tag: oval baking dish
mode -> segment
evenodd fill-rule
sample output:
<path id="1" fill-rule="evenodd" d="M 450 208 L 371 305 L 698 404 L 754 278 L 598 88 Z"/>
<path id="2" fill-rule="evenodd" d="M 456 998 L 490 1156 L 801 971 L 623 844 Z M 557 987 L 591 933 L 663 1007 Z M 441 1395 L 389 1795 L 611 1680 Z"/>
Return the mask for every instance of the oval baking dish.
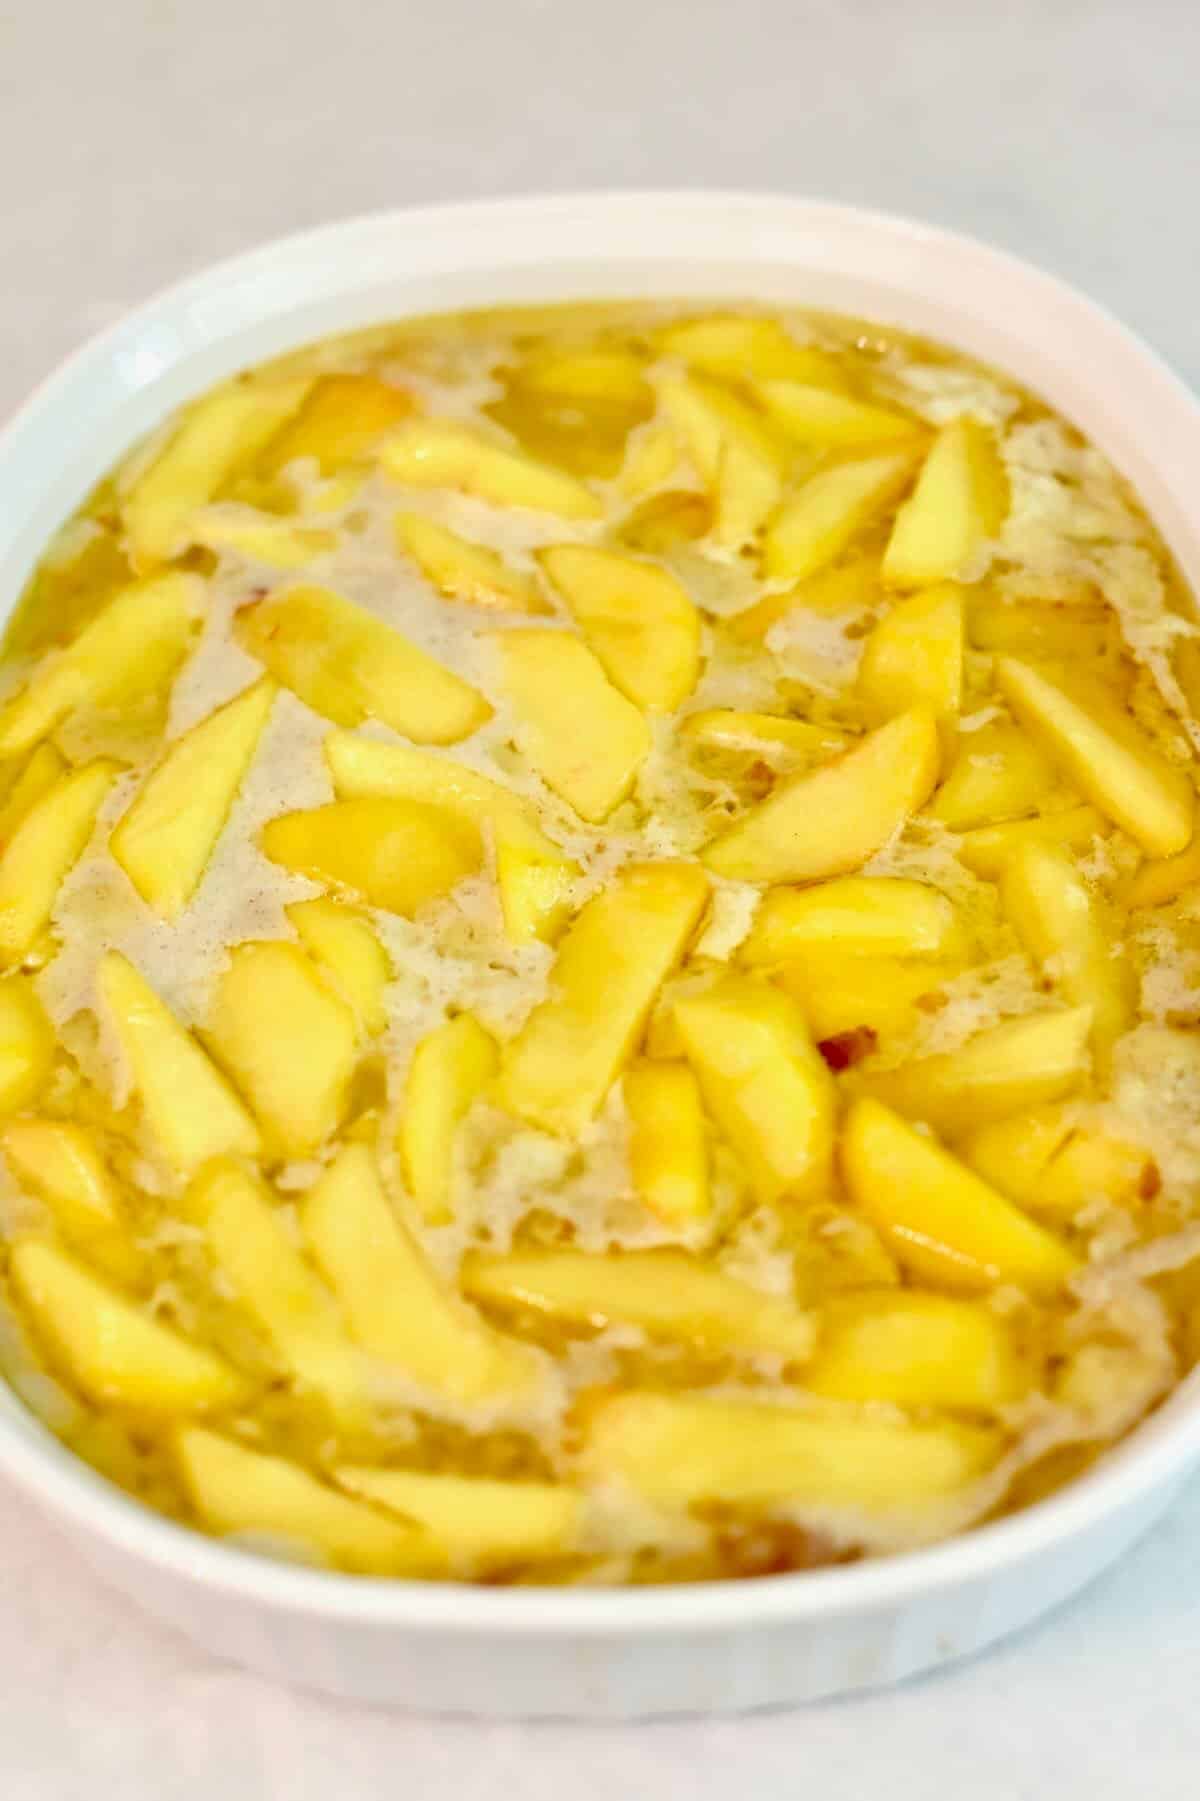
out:
<path id="1" fill-rule="evenodd" d="M 0 438 L 2 600 L 9 613 L 42 546 L 114 461 L 178 406 L 226 375 L 320 337 L 406 316 L 524 302 L 697 296 L 849 314 L 930 338 L 1008 373 L 1075 423 L 1130 481 L 1189 582 L 1200 573 L 1200 542 L 1187 516 L 1183 475 L 1200 443 L 1200 410 L 1156 360 L 1102 313 L 1046 277 L 969 241 L 907 223 L 817 204 L 721 195 L 646 195 L 532 200 L 391 215 L 339 225 L 254 252 L 170 291 L 84 350 L 39 392 Z M 283 1677 L 363 1699 L 460 1712 L 610 1716 L 755 1707 L 880 1684 L 978 1648 L 1068 1595 L 1157 1517 L 1200 1448 L 1194 1376 L 1113 1452 L 1052 1497 L 949 1543 L 870 1562 L 754 1581 L 637 1589 L 484 1589 L 356 1579 L 270 1561 L 154 1518 L 69 1455 L 6 1393 L 0 1400 L 0 1466 L 63 1519 L 98 1571 L 214 1650 Z"/>

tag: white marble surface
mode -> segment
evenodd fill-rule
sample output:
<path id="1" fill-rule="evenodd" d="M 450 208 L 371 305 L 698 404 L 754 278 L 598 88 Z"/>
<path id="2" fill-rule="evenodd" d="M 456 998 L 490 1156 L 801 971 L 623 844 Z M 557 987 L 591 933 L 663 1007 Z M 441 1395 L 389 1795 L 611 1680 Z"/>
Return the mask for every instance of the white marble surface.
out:
<path id="1" fill-rule="evenodd" d="M 433 0 L 205 0 L 0 0 L 0 416 L 83 337 L 163 282 L 264 237 L 342 214 L 399 203 L 553 187 L 706 184 L 791 190 L 899 209 L 976 232 L 1042 262 L 1104 299 L 1192 379 L 1200 381 L 1200 236 L 1193 193 L 1200 159 L 1200 12 L 1191 0 L 658 0 Z M 100 1590 L 54 1533 L 0 1493 L 0 1788 L 7 1800 L 262 1801 L 450 1795 L 457 1801 L 606 1801 L 645 1795 L 774 1801 L 800 1794 L 1019 1801 L 1075 1789 L 1097 1801 L 1193 1795 L 1200 1748 L 1200 1487 L 1123 1567 L 1051 1623 L 969 1666 L 879 1697 L 741 1721 L 613 1729 L 490 1727 L 378 1715 L 288 1693 L 204 1660 Z"/>

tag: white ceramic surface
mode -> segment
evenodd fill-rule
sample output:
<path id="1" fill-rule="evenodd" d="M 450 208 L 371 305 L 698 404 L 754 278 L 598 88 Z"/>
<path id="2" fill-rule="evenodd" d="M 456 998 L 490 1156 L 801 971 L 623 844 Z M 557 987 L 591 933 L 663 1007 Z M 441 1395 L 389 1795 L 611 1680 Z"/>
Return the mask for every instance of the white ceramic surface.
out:
<path id="1" fill-rule="evenodd" d="M 1200 527 L 1189 514 L 1191 472 L 1200 465 L 1200 408 L 1167 370 L 1108 316 L 1056 281 L 974 242 L 892 218 L 795 200 L 693 193 L 565 197 L 433 209 L 366 218 L 287 240 L 221 266 L 162 295 L 83 350 L 38 392 L 0 438 L 0 610 L 10 608 L 44 540 L 117 456 L 175 405 L 235 368 L 322 334 L 408 313 L 494 302 L 634 295 L 747 298 L 845 310 L 929 334 L 1011 371 L 1078 423 L 1132 479 L 1193 585 L 1200 585 Z M 0 1469 L 61 1519 L 98 1572 L 211 1649 L 276 1676 L 366 1700 L 450 1712 L 608 1717 L 764 1706 L 873 1686 L 978 1650 L 1065 1598 L 1111 1561 L 1159 1515 L 1200 1453 L 1200 1386 L 1193 1377 L 1152 1420 L 1090 1475 L 1035 1509 L 937 1548 L 884 1562 L 751 1583 L 633 1592 L 495 1591 L 343 1579 L 251 1557 L 150 1516 L 73 1459 L 6 1395 L 0 1395 Z"/>

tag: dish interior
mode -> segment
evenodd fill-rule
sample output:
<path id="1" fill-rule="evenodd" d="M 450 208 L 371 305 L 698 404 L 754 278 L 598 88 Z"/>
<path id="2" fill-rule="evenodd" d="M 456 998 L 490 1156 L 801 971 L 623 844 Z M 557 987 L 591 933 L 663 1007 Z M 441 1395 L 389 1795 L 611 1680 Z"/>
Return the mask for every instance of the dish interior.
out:
<path id="1" fill-rule="evenodd" d="M 154 1509 L 223 1537 L 355 1573 L 560 1585 L 692 1581 L 820 1567 L 939 1540 L 1057 1489 L 1156 1407 L 1195 1360 L 1200 1142 L 1194 750 L 1200 674 L 1189 596 L 1134 495 L 1099 451 L 1014 380 L 883 326 L 793 310 L 612 303 L 437 316 L 325 341 L 214 388 L 127 457 L 47 547 L 7 634 L 0 713 L 0 1000 L 4 1375 L 70 1448 Z"/>

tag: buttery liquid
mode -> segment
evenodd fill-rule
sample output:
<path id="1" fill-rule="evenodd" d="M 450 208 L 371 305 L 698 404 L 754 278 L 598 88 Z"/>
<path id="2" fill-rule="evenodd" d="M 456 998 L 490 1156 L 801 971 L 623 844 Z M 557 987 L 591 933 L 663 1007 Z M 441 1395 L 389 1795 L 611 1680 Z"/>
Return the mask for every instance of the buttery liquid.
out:
<path id="1" fill-rule="evenodd" d="M 317 345 L 234 384 L 270 409 L 172 474 L 169 460 L 206 400 L 133 454 L 48 547 L 7 635 L 0 731 L 128 583 L 185 575 L 192 625 L 157 680 L 87 677 L 0 766 L 13 797 L 36 754 L 45 765 L 44 818 L 71 772 L 107 758 L 112 777 L 74 855 L 62 855 L 45 917 L 11 934 L 5 981 L 34 996 L 54 1040 L 10 1097 L 0 1181 L 7 1302 L 0 1356 L 13 1387 L 76 1452 L 152 1508 L 257 1547 L 349 1568 L 520 1582 L 644 1582 L 772 1573 L 928 1542 L 1066 1481 L 1156 1404 L 1195 1359 L 1200 1241 L 1200 926 L 1186 829 L 1171 841 L 1171 811 L 1191 806 L 1200 687 L 1189 601 L 1135 499 L 1099 451 L 1007 377 L 883 328 L 835 318 L 627 305 L 435 317 Z M 513 796 L 567 872 L 540 929 L 516 933 L 502 888 L 499 814 L 446 828 L 468 862 L 444 892 L 389 907 L 370 880 L 267 854 L 269 822 L 342 803 L 327 743 L 350 732 L 461 767 Z M 529 1097 L 519 1051 L 538 1008 L 555 1004 L 574 921 L 637 865 L 702 869 L 705 900 L 650 988 L 612 1078 L 566 1129 Z M 251 1122 L 233 1161 L 301 1269 L 304 1295 L 281 1300 L 212 1227 L 212 1171 L 174 1156 L 97 972 L 117 952 L 159 998 Z M 400 1353 L 386 1357 L 309 1231 L 308 1197 L 352 1146 L 362 1149 L 436 1305 L 532 1375 L 473 1390 Z M 768 801 L 914 711 L 933 717 L 936 767 L 910 806 L 840 863 L 758 871 L 726 836 Z M 171 911 L 130 876 L 111 835 L 175 745 L 265 675 L 279 684 L 192 891 Z M 921 1254 L 883 1185 L 848 1167 L 847 1119 L 871 1102 L 1045 1233 L 1069 1275 L 1038 1282 L 954 1240 Z M 330 593 L 393 629 L 482 698 L 474 730 L 416 741 L 362 699 L 361 672 L 325 664 L 244 627 L 248 613 L 305 588 Z M 156 1401 L 54 1328 L 54 1298 L 16 1269 L 27 1246 L 51 1246 L 136 1313 L 217 1356 L 237 1380 L 228 1400 Z M 289 943 L 350 1044 L 314 1128 L 278 1123 L 260 1062 L 284 1071 L 303 1020 L 264 1011 L 259 1034 L 220 1025 L 235 946 Z M 567 1249 L 606 1259 L 672 1250 L 794 1322 L 794 1356 L 764 1327 L 634 1300 L 557 1301 L 505 1255 Z M 514 687 L 504 638 L 533 632 L 576 638 L 615 718 L 631 721 L 629 765 L 585 792 Z M 759 1064 L 731 1074 L 673 1012 L 680 998 L 722 992 L 740 1033 L 747 991 L 781 997 L 792 1093 L 820 1150 L 797 1148 Z M 441 1194 L 431 1203 L 404 1137 L 418 1046 L 464 1015 L 478 1031 L 482 1074 L 442 1126 L 452 1142 Z M 675 578 L 675 663 L 631 616 L 579 605 L 546 549 L 603 548 Z M 770 955 L 763 907 L 849 878 L 921 886 L 940 941 L 875 936 L 843 889 L 833 923 L 785 921 Z M 412 1559 L 296 1504 L 264 1500 L 254 1469 L 196 1473 L 208 1435 L 289 1464 L 373 1517 L 414 1528 Z M 1080 1043 L 1059 1069 L 1001 1071 L 984 1099 L 955 1097 L 956 1058 L 1004 1023 L 1073 1012 Z M 897 523 L 934 486 L 929 463 L 963 418 L 978 480 L 958 546 L 900 544 Z M 70 1121 L 109 1182 L 110 1222 L 88 1235 L 22 1125 Z M 388 1504 L 361 1474 L 382 1469 L 527 1484 L 569 1501 L 542 1530 L 498 1527 L 508 1491 L 431 1489 Z M 378 947 L 373 1009 L 297 924 L 297 904 L 335 900 Z M 671 1119 L 630 1122 L 636 1072 L 669 1066 L 700 1124 L 691 1165 L 654 1188 L 646 1157 L 677 1154 Z M 838 530 L 787 511 L 830 472 L 873 459 L 897 470 Z M 1050 844 L 1075 920 L 1054 935 L 1012 868 L 1025 836 Z M 568 482 L 561 490 L 487 472 L 418 436 L 432 419 Z M 888 1307 L 927 1296 L 974 1374 L 955 1387 Z M 472 579 L 435 567 L 422 519 L 499 558 Z M 0 882 L 26 889 L 30 813 L 13 804 L 0 822 Z M 560 1040 L 566 1076 L 605 1018 L 602 978 Z M 1143 836 L 1119 785 L 1130 770 L 1162 799 L 1166 826 Z M 1046 683 L 1102 736 L 1079 752 L 1045 715 Z M 345 1407 L 312 1342 L 362 1389 Z M 586 763 L 592 715 L 580 700 L 574 727 Z M 913 630 L 877 633 L 907 607 Z"/>

